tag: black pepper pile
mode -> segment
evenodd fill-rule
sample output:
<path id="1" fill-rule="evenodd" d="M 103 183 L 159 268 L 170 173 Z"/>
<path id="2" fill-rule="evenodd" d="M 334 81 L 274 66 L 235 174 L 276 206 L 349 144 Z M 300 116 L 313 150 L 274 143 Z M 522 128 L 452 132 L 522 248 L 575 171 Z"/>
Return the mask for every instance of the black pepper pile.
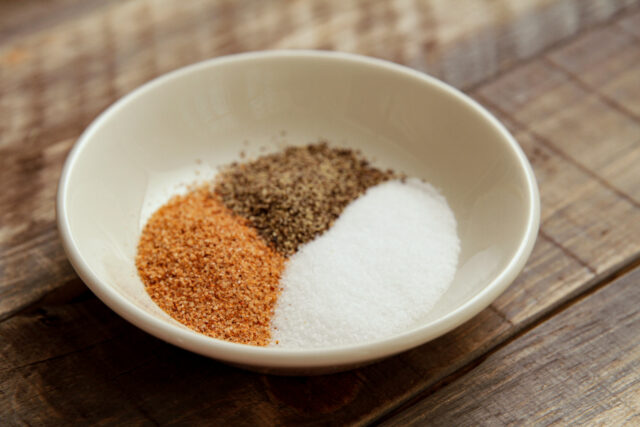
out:
<path id="1" fill-rule="evenodd" d="M 303 244 L 310 241 L 331 227 L 347 205 L 371 187 L 396 177 L 392 170 L 382 171 L 372 166 L 357 151 L 341 148 L 332 148 L 325 142 L 298 147 L 289 147 L 281 152 L 264 156 L 250 162 L 230 165 L 220 173 L 214 184 L 214 190 L 229 209 L 236 214 L 246 218 L 268 244 L 285 256 L 290 256 Z"/>

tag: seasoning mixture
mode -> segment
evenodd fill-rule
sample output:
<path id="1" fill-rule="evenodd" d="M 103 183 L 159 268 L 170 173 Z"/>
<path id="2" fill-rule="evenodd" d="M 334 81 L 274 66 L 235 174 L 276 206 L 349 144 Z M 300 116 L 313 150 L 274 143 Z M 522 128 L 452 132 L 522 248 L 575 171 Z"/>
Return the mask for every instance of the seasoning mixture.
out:
<path id="1" fill-rule="evenodd" d="M 271 339 L 271 319 L 279 290 L 279 280 L 285 264 L 285 258 L 268 247 L 246 220 L 232 214 L 208 188 L 200 188 L 184 196 L 175 197 L 151 216 L 142 233 L 139 244 L 136 265 L 149 295 L 169 315 L 187 327 L 212 337 L 240 343 L 256 345 L 267 345 Z"/>
<path id="2" fill-rule="evenodd" d="M 225 205 L 238 215 L 248 219 L 265 241 L 285 256 L 291 256 L 301 244 L 310 241 L 331 227 L 346 206 L 369 188 L 394 177 L 393 171 L 382 171 L 371 166 L 359 153 L 349 149 L 330 148 L 326 142 L 299 147 L 289 147 L 281 152 L 261 157 L 249 163 L 234 164 L 222 171 L 215 184 L 215 192 L 219 194 Z"/>
<path id="3" fill-rule="evenodd" d="M 222 170 L 213 184 L 174 198 L 154 213 L 144 228 L 139 242 L 136 267 L 149 295 L 168 314 L 191 329 L 216 338 L 252 345 L 272 344 L 293 347 L 316 347 L 374 340 L 411 327 L 430 310 L 451 282 L 455 273 L 459 248 L 455 219 L 444 198 L 430 185 L 373 167 L 354 150 L 330 148 L 325 142 L 301 147 L 294 147 L 244 163 L 235 163 Z"/>

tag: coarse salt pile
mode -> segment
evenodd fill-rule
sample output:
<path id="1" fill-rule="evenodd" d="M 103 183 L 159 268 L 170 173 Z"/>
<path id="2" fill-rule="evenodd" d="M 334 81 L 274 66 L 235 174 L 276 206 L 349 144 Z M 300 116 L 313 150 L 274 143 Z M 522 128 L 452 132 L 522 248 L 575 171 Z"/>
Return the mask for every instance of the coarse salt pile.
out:
<path id="1" fill-rule="evenodd" d="M 306 348 L 350 344 L 380 339 L 405 330 L 413 326 L 430 311 L 452 281 L 455 274 L 460 246 L 456 231 L 455 218 L 446 201 L 432 186 L 415 179 L 405 181 L 390 181 L 371 188 L 362 196 L 349 204 L 331 228 L 321 236 L 303 246 L 289 259 L 281 280 L 282 290 L 277 302 L 273 320 L 272 345 Z"/>

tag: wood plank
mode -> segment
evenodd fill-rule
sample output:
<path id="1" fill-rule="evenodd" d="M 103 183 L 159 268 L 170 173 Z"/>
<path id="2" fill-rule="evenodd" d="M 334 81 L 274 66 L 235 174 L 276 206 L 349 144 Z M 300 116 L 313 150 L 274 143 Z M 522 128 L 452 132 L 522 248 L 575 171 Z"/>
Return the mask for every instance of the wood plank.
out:
<path id="1" fill-rule="evenodd" d="M 635 35 L 640 40 L 640 9 L 635 11 L 627 12 L 623 18 L 619 20 L 617 25 L 624 30 L 628 31 L 629 33 Z"/>
<path id="2" fill-rule="evenodd" d="M 564 248 L 558 245 L 543 234 L 539 236 L 532 256 L 520 276 L 497 300 L 493 302 L 492 307 L 511 323 L 513 332 L 531 323 L 564 302 L 592 285 L 594 281 L 598 279 L 592 271 L 573 256 L 569 256 Z"/>
<path id="3" fill-rule="evenodd" d="M 492 354 L 465 376 L 446 386 L 389 420 L 383 425 L 456 425 L 461 426 L 498 425 L 637 425 L 640 421 L 640 309 L 640 291 L 640 267 L 590 295 Z"/>
<path id="4" fill-rule="evenodd" d="M 458 21 L 436 0 L 418 4 L 393 3 L 393 10 L 376 6 L 360 8 L 350 3 L 335 2 L 323 7 L 310 7 L 308 2 L 298 2 L 280 9 L 261 6 L 262 2 L 235 3 L 202 1 L 178 2 L 134 1 L 88 10 L 68 22 L 62 21 L 52 27 L 35 28 L 32 36 L 10 42 L 0 48 L 0 156 L 7 165 L 0 172 L 0 180 L 12 183 L 13 191 L 1 196 L 3 205 L 17 207 L 0 213 L 0 252 L 19 242 L 31 241 L 42 233 L 53 229 L 53 206 L 57 177 L 65 154 L 73 140 L 98 113 L 118 97 L 162 72 L 210 56 L 242 50 L 270 47 L 294 47 L 301 43 L 312 43 L 308 47 L 325 44 L 323 37 L 333 37 L 338 48 L 345 46 L 355 51 L 387 57 L 394 51 L 403 51 L 402 56 L 408 64 L 422 48 L 401 45 L 420 38 L 421 25 L 433 18 L 433 25 L 446 26 L 447 33 L 426 34 L 421 37 L 436 37 L 437 51 L 448 51 L 481 28 L 516 17 L 533 21 L 542 11 L 540 2 L 524 2 L 517 10 L 489 9 L 466 9 Z M 61 260 L 61 249 L 55 241 L 44 249 L 25 245 L 19 246 L 25 252 L 6 261 L 7 276 L 0 281 L 0 318 L 16 311 L 66 280 L 44 281 L 38 270 L 20 268 L 23 259 L 48 259 Z M 624 157 L 608 169 L 626 183 L 625 190 L 633 190 L 637 179 L 632 157 Z M 585 9 L 581 12 L 586 25 L 611 15 L 616 9 L 602 3 L 583 2 Z M 613 134 L 629 144 L 637 124 L 614 119 L 608 121 L 610 127 L 621 125 Z M 548 105 L 540 116 L 547 119 L 567 97 L 546 97 Z M 385 42 L 376 27 L 399 33 Z M 353 22 L 360 22 L 359 42 L 354 45 Z M 600 115 L 602 105 L 598 104 L 580 113 Z M 565 82 L 566 78 L 557 70 L 549 81 Z M 50 267 L 68 274 L 68 264 Z M 392 29 L 379 25 L 389 20 L 396 22 Z M 420 23 L 410 19 L 416 12 L 421 18 Z M 447 61 L 437 54 L 430 61 Z M 258 18 L 254 25 L 238 25 Z M 626 214 L 625 207 L 620 207 L 619 215 Z M 19 270 L 30 274 L 16 277 Z M 606 227 L 593 232 L 608 233 Z M 380 45 L 383 53 L 372 52 Z M 609 269 L 616 261 L 603 266 Z M 38 178 L 25 178 L 34 173 Z M 0 253 L 0 259 L 9 257 Z"/>
<path id="5" fill-rule="evenodd" d="M 0 181 L 6 185 L 5 190 L 0 193 L 0 204 L 3 208 L 0 212 L 0 319 L 32 303 L 52 291 L 77 277 L 67 260 L 59 239 L 55 219 L 55 198 L 58 179 L 66 153 L 73 143 L 73 139 L 67 139 L 50 145 L 45 150 L 29 148 L 26 144 L 22 147 L 0 147 Z"/>
<path id="6" fill-rule="evenodd" d="M 610 27 L 591 32 L 588 36 L 575 41 L 549 55 L 549 60 L 568 75 L 577 84 L 599 95 L 600 99 L 622 114 L 634 118 L 636 122 L 640 119 L 640 74 L 636 71 L 640 65 L 640 40 L 616 27 Z M 640 162 L 640 131 L 635 127 L 630 131 L 636 134 L 629 137 L 627 144 L 616 144 L 616 149 L 623 150 L 615 161 L 608 161 L 601 168 L 601 175 L 613 185 L 630 196 L 636 201 L 640 201 L 640 176 L 635 170 Z M 606 136 L 607 128 L 603 128 L 598 134 L 604 136 L 601 146 L 611 148 L 611 139 Z M 619 121 L 615 123 L 611 122 L 611 126 L 627 126 Z M 599 121 L 595 126 L 601 126 Z"/>
<path id="7" fill-rule="evenodd" d="M 483 87 L 481 95 L 489 102 L 494 103 L 503 113 L 518 122 L 522 128 L 530 130 L 562 154 L 569 157 L 581 166 L 597 174 L 605 184 L 618 191 L 632 203 L 638 205 L 640 201 L 640 178 L 632 166 L 640 160 L 640 116 L 635 113 L 637 99 L 640 94 L 640 82 L 637 71 L 640 61 L 639 41 L 630 36 L 615 25 L 590 32 L 547 55 L 548 61 L 533 61 L 507 76 Z"/>
<path id="8" fill-rule="evenodd" d="M 0 2 L 0 43 L 6 43 L 10 40 L 52 27 L 60 23 L 75 19 L 100 7 L 104 7 L 113 2 L 122 0 L 36 0 L 27 2 L 7 0 Z"/>
<path id="9" fill-rule="evenodd" d="M 112 377 L 113 371 L 106 372 L 102 365 L 103 361 L 94 354 L 100 350 L 99 343 L 107 345 L 117 331 L 117 325 L 109 324 L 102 315 L 103 310 L 76 312 L 72 322 L 67 324 L 68 318 L 58 316 L 54 310 L 40 310 L 30 313 L 15 323 L 3 323 L 0 345 L 3 354 L 0 364 L 0 411 L 4 425 L 60 425 L 70 421 L 81 422 L 89 416 L 94 420 L 111 424 L 133 423 L 137 424 L 147 420 L 145 414 L 135 406 L 137 401 L 123 398 L 123 391 L 118 388 Z M 118 402 L 117 408 L 104 403 L 110 401 Z M 18 341 L 9 340 L 9 335 L 23 338 Z M 18 353 L 13 350 L 16 346 L 24 349 Z M 78 342 L 79 333 L 84 333 L 83 340 Z M 66 395 L 67 399 L 56 399 L 61 395 Z M 72 311 L 77 307 L 64 306 Z M 64 353 L 68 357 L 58 357 Z"/>
<path id="10" fill-rule="evenodd" d="M 369 393 L 369 389 L 381 386 L 388 392 L 397 395 L 406 392 L 407 386 L 419 385 L 422 375 L 430 375 L 430 370 L 415 371 L 404 367 L 412 361 L 424 359 L 413 352 L 359 371 L 324 377 L 300 378 L 283 378 L 263 376 L 228 367 L 167 345 L 129 325 L 94 298 L 72 304 L 48 305 L 17 315 L 0 324 L 0 396 L 0 410 L 5 420 L 32 424 L 49 415 L 52 423 L 69 419 L 90 423 L 101 420 L 106 412 L 116 414 L 124 407 L 134 421 L 140 418 L 136 408 L 157 423 L 194 422 L 211 417 L 232 422 L 263 423 L 268 420 L 279 423 L 320 421 L 328 422 L 338 415 L 344 420 L 355 420 L 378 407 L 388 397 Z M 474 323 L 432 344 L 434 350 L 429 356 L 435 368 L 449 366 L 449 360 L 445 355 L 454 352 L 466 353 L 484 345 L 483 337 L 486 329 L 502 331 L 503 320 L 492 311 L 487 311 L 478 317 Z M 93 410 L 99 396 L 106 396 L 99 411 Z"/>
<path id="11" fill-rule="evenodd" d="M 21 38 L 10 39 L 0 47 L 0 130 L 0 145 L 21 141 L 27 133 L 41 142 L 50 141 L 45 128 L 74 121 L 82 129 L 90 119 L 116 98 L 160 74 L 195 61 L 225 54 L 252 50 L 282 48 L 326 48 L 359 53 L 397 61 L 438 76 L 460 87 L 469 86 L 520 59 L 528 57 L 583 28 L 605 20 L 639 0 L 628 0 L 616 2 L 558 0 L 554 1 L 526 0 L 516 4 L 506 1 L 484 3 L 466 2 L 465 7 L 451 8 L 444 0 L 424 0 L 417 2 L 402 0 L 381 3 L 280 1 L 266 5 L 262 2 L 203 1 L 177 2 L 139 0 L 128 2 L 116 2 L 107 7 L 83 7 L 84 13 L 75 15 L 65 6 L 60 13 L 53 13 L 56 25 L 33 28 Z M 18 16 L 16 22 L 28 21 Z"/>
<path id="12" fill-rule="evenodd" d="M 55 375 L 49 372 L 89 358 L 104 371 L 97 379 L 92 367 L 79 364 L 73 381 L 92 384 L 92 394 L 86 397 L 65 389 L 48 391 L 49 400 L 84 414 L 90 414 L 94 396 L 99 396 L 102 387 L 111 398 L 103 404 L 115 411 L 121 404 L 101 378 L 118 378 L 118 386 L 138 397 L 140 410 L 158 422 L 194 422 L 210 416 L 233 420 L 246 419 L 250 422 L 265 422 L 266 415 L 271 423 L 307 423 L 318 421 L 364 422 L 398 405 L 490 349 L 524 324 L 518 317 L 540 312 L 539 300 L 530 297 L 532 291 L 543 301 L 545 291 L 556 292 L 580 286 L 592 274 L 576 262 L 564 256 L 560 249 L 541 238 L 536 246 L 530 262 L 516 282 L 495 304 L 499 307 L 513 307 L 504 311 L 519 323 L 515 327 L 493 308 L 487 310 L 462 327 L 424 346 L 388 360 L 353 372 L 318 378 L 280 378 L 257 375 L 230 368 L 166 345 L 129 325 L 93 298 L 75 303 L 57 305 L 43 304 L 36 309 L 13 317 L 0 324 L 0 343 L 6 343 L 0 350 L 0 372 L 6 372 L 3 393 L 10 395 L 17 389 L 25 389 L 24 377 L 37 383 L 55 381 Z M 0 411 L 25 422 L 38 421 L 30 414 L 51 413 L 47 405 L 38 406 L 34 404 L 18 410 L 0 407 Z M 162 379 L 165 372 L 172 372 L 172 379 L 182 378 L 173 392 Z M 100 419 L 85 415 L 78 420 L 92 422 Z M 62 412 L 61 417 L 72 415 L 77 416 L 77 412 Z M 32 400 L 26 392 L 21 398 Z M 369 390 L 385 390 L 381 394 Z"/>
<path id="13" fill-rule="evenodd" d="M 86 295 L 79 280 L 66 286 L 73 288 L 59 302 L 50 301 L 0 323 L 0 394 L 12 398 L 0 399 L 0 410 L 10 421 L 36 423 L 43 417 L 61 421 L 70 417 L 88 423 L 100 421 L 105 413 L 117 413 L 122 406 L 127 421 L 150 419 L 160 423 L 201 421 L 210 416 L 234 422 L 262 423 L 365 422 L 398 405 L 484 354 L 523 325 L 523 320 L 514 326 L 492 308 L 487 310 L 460 328 L 426 345 L 380 363 L 351 372 L 324 377 L 284 378 L 264 376 L 238 370 L 169 346 L 129 325 L 94 298 Z M 498 301 L 519 309 L 509 315 L 516 319 L 534 303 L 535 312 L 539 312 L 537 298 L 544 298 L 545 284 L 572 286 L 568 279 L 573 277 L 574 283 L 583 283 L 585 268 L 563 257 L 558 248 L 541 239 L 536 247 L 532 260 L 518 280 Z M 106 396 L 99 411 L 93 410 L 99 396 Z M 23 405 L 9 405 L 13 400 L 29 402 Z M 68 369 L 74 370 L 69 377 L 61 378 Z M 536 293 L 526 293 L 529 282 Z"/>
<path id="14" fill-rule="evenodd" d="M 162 3 L 134 1 L 78 20 L 66 28 L 45 29 L 0 54 L 0 82 L 0 162 L 0 179 L 23 181 L 28 177 L 37 177 L 31 186 L 16 185 L 16 193 L 0 193 L 2 205 L 17 204 L 16 211 L 0 211 L 0 315 L 10 316 L 52 289 L 62 289 L 60 302 L 49 299 L 0 323 L 0 396 L 0 412 L 10 414 L 12 420 L 36 423 L 50 415 L 52 420 L 76 419 L 95 423 L 108 413 L 124 408 L 120 421 L 151 422 L 195 422 L 215 415 L 232 422 L 258 423 L 369 422 L 456 372 L 568 300 L 595 285 L 606 275 L 638 256 L 638 210 L 633 198 L 601 176 L 606 170 L 606 161 L 595 171 L 578 159 L 572 145 L 584 143 L 576 138 L 554 138 L 557 128 L 542 135 L 524 117 L 542 122 L 560 114 L 569 100 L 591 103 L 572 115 L 585 120 L 603 120 L 615 141 L 626 142 L 637 121 L 603 101 L 602 95 L 572 80 L 564 70 L 546 60 L 535 60 L 508 72 L 473 92 L 506 120 L 518 136 L 538 175 L 543 203 L 543 232 L 522 275 L 491 307 L 460 328 L 424 346 L 378 364 L 352 372 L 319 378 L 277 378 L 257 375 L 233 369 L 164 344 L 130 326 L 92 298 L 77 300 L 78 293 L 63 290 L 82 288 L 69 269 L 55 235 L 52 215 L 57 172 L 69 146 L 82 127 L 114 98 L 163 71 L 204 55 L 232 51 L 263 42 L 245 38 L 261 31 L 271 35 L 268 43 L 318 43 L 332 33 L 332 43 L 354 43 L 353 36 L 337 31 L 354 23 L 350 4 L 309 9 L 308 2 L 295 2 L 290 16 L 280 21 L 271 14 L 271 20 L 256 29 L 229 29 L 230 25 L 248 21 L 261 5 L 229 10 L 229 3 L 190 2 L 184 7 L 177 2 Z M 361 24 L 370 38 L 379 37 L 366 21 L 380 22 L 385 10 L 373 8 Z M 205 25 L 212 16 L 227 17 L 232 13 L 238 16 Z M 43 60 L 40 42 L 55 55 Z M 103 408 L 95 409 L 100 395 L 108 396 Z M 59 371 L 77 367 L 67 380 Z M 613 151 L 612 161 L 619 162 L 622 150 Z M 124 22 L 121 32 L 114 32 L 116 22 Z M 176 56 L 175 51 L 184 49 L 184 56 Z M 159 45 L 172 47 L 160 53 Z M 413 54 L 404 52 L 408 64 Z M 172 21 L 172 15 L 186 14 Z M 282 25 L 283 33 L 273 30 Z"/>
<path id="15" fill-rule="evenodd" d="M 510 118 L 521 131 L 517 134 L 534 165 L 541 190 L 542 208 L 542 230 L 553 242 L 562 242 L 562 246 L 585 264 L 598 273 L 611 269 L 638 253 L 639 248 L 632 240 L 640 240 L 640 213 L 638 199 L 640 192 L 640 173 L 633 166 L 636 153 L 640 147 L 640 121 L 607 102 L 602 95 L 589 87 L 579 84 L 565 72 L 542 58 L 522 65 L 479 88 L 474 94 L 481 102 L 490 105 L 503 116 Z M 635 49 L 633 44 L 613 43 L 616 51 Z M 549 57 L 557 56 L 569 48 L 561 47 L 549 53 Z M 594 33 L 587 33 L 583 37 L 589 40 Z M 630 68 L 628 72 L 637 74 L 637 68 Z M 568 45 L 581 43 L 582 37 Z M 621 221 L 629 227 L 618 227 Z M 611 31 L 619 31 L 614 25 Z"/>
<path id="16" fill-rule="evenodd" d="M 586 169 L 599 173 L 609 164 L 626 155 L 628 151 L 635 147 L 640 133 L 640 124 L 633 118 L 615 109 L 601 100 L 598 94 L 589 91 L 577 84 L 559 70 L 543 61 L 536 61 L 525 66 L 517 72 L 506 77 L 507 81 L 499 79 L 483 89 L 482 95 L 490 102 L 496 103 L 502 112 L 518 122 L 522 128 L 530 130 L 541 139 L 545 139 L 558 150 L 574 160 Z M 535 85 L 539 80 L 545 86 L 524 88 L 531 79 Z M 494 92 L 496 86 L 505 92 L 500 93 Z M 520 104 L 514 104 L 512 98 L 517 98 Z"/>

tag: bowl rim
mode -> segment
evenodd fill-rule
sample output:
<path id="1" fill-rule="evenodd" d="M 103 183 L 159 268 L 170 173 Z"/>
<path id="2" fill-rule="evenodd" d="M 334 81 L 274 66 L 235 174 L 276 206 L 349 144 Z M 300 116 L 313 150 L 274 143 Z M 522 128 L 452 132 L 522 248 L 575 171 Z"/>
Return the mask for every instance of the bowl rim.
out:
<path id="1" fill-rule="evenodd" d="M 512 282 L 524 266 L 533 248 L 538 232 L 540 217 L 540 204 L 538 188 L 533 170 L 521 148 L 509 131 L 490 113 L 477 102 L 457 89 L 431 76 L 413 69 L 384 60 L 350 53 L 310 50 L 271 50 L 236 54 L 213 58 L 180 68 L 155 78 L 122 97 L 95 118 L 77 140 L 67 157 L 59 180 L 56 204 L 56 218 L 64 250 L 73 267 L 82 280 L 101 301 L 126 320 L 147 332 L 167 342 L 199 354 L 235 364 L 274 368 L 319 368 L 362 363 L 387 357 L 421 345 L 438 337 L 466 322 L 490 305 Z M 98 277 L 92 270 L 75 243 L 68 218 L 66 202 L 72 172 L 85 146 L 89 144 L 93 136 L 110 117 L 128 103 L 167 82 L 200 70 L 223 65 L 231 62 L 256 61 L 276 58 L 302 58 L 350 63 L 387 70 L 396 74 L 401 78 L 410 78 L 441 90 L 477 113 L 502 137 L 517 159 L 525 178 L 529 208 L 525 231 L 518 247 L 505 268 L 476 295 L 455 310 L 440 318 L 421 326 L 394 336 L 367 342 L 323 348 L 311 348 L 303 349 L 253 346 L 229 342 L 209 337 L 178 325 L 173 325 L 148 313 L 131 302 Z"/>

